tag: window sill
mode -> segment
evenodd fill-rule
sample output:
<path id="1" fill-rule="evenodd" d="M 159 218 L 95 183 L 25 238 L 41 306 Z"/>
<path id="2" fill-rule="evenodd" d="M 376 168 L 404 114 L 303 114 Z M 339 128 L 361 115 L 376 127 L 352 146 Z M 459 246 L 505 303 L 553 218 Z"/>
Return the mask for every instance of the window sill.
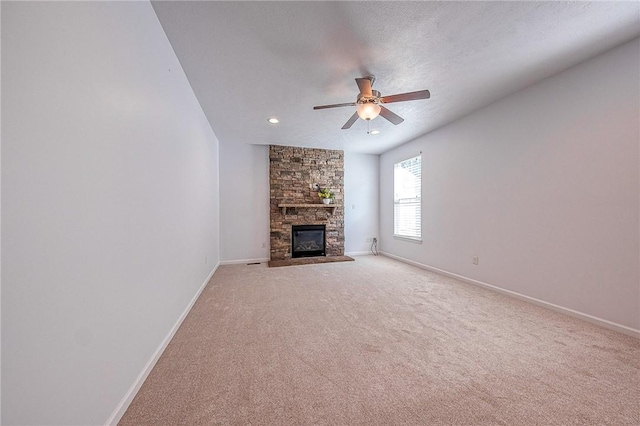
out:
<path id="1" fill-rule="evenodd" d="M 422 244 L 422 239 L 420 238 L 416 238 L 398 235 L 393 235 L 394 239 L 403 240 L 401 241 L 406 241 L 418 244 Z"/>

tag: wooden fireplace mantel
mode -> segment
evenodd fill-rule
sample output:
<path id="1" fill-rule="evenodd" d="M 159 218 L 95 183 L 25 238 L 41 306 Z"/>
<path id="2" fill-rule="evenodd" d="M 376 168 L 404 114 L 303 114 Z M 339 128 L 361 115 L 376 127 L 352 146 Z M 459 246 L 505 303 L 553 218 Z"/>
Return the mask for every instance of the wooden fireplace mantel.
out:
<path id="1" fill-rule="evenodd" d="M 283 204 L 278 204 L 278 207 L 282 209 L 283 215 L 286 215 L 287 208 L 325 208 L 331 209 L 331 214 L 335 213 L 336 204 L 301 204 L 285 203 Z"/>

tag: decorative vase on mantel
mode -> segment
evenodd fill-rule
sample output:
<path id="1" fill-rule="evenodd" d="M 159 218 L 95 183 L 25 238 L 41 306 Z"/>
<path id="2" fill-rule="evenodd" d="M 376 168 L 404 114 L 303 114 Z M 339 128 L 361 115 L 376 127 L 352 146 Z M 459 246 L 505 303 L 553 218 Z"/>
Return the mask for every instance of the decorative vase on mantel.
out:
<path id="1" fill-rule="evenodd" d="M 324 204 L 330 204 L 333 197 L 333 193 L 327 188 L 322 188 L 318 193 L 318 195 Z"/>

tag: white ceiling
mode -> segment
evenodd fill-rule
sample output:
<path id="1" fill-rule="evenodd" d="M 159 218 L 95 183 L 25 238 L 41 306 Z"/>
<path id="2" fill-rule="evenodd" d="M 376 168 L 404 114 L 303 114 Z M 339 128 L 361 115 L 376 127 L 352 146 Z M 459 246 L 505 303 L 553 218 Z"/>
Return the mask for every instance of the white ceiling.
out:
<path id="1" fill-rule="evenodd" d="M 277 144 L 344 150 L 365 153 L 380 153 L 433 130 L 512 93 L 640 35 L 640 2 L 220 2 L 178 2 L 158 1 L 151 3 L 216 134 L 222 143 Z M 358 93 L 354 79 L 370 74 L 377 76 L 374 87 L 384 95 L 427 89 L 431 91 L 431 99 L 391 104 L 387 107 L 406 120 L 396 127 L 379 116 L 369 124 L 381 134 L 367 135 L 367 122 L 358 120 L 349 131 L 340 129 L 356 108 L 348 107 L 314 111 L 313 105 L 354 102 Z M 278 117 L 280 125 L 267 124 L 267 117 Z"/>

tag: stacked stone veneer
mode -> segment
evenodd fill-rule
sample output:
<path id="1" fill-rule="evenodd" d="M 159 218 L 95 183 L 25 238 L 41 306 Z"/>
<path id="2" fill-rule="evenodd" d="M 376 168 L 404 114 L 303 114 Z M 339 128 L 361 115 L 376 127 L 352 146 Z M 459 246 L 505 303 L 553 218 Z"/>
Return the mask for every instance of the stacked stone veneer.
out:
<path id="1" fill-rule="evenodd" d="M 326 224 L 326 256 L 344 256 L 344 151 L 303 148 L 271 145 L 269 150 L 270 166 L 270 250 L 271 260 L 283 260 L 291 258 L 291 233 L 292 225 L 303 225 Z M 321 208 L 288 208 L 285 216 L 277 205 L 283 203 L 310 204 L 323 205 L 317 194 L 318 190 L 313 188 L 314 184 L 328 188 L 334 193 L 335 212 L 331 213 L 331 209 Z"/>

